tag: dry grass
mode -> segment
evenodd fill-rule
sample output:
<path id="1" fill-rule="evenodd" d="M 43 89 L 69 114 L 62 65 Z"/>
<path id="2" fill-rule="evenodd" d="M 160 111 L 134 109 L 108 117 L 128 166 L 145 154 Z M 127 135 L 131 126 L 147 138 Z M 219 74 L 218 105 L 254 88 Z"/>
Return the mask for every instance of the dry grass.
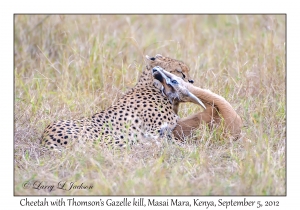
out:
<path id="1" fill-rule="evenodd" d="M 218 16 L 204 15 L 99 15 L 95 16 L 81 15 L 76 16 L 50 15 L 16 15 L 15 20 L 15 137 L 15 170 L 14 174 L 15 195 L 200 195 L 286 195 L 286 177 L 285 152 L 286 144 L 285 55 L 285 16 L 261 15 L 222 15 Z M 139 74 L 144 67 L 143 55 L 154 55 L 158 53 L 182 60 L 189 65 L 196 85 L 210 90 L 225 97 L 236 109 L 242 118 L 246 126 L 243 131 L 246 141 L 231 142 L 218 137 L 219 132 L 210 132 L 204 128 L 198 132 L 197 141 L 181 147 L 172 145 L 136 147 L 121 152 L 108 149 L 94 148 L 88 145 L 78 149 L 61 153 L 42 151 L 39 147 L 39 139 L 46 125 L 55 120 L 89 116 L 106 108 L 115 102 L 117 98 L 136 83 Z M 29 180 L 39 180 L 48 185 L 57 185 L 59 181 L 75 182 L 79 184 L 94 185 L 92 190 L 56 190 L 52 192 L 23 187 L 23 183 Z M 199 111 L 197 107 L 187 104 L 181 106 L 180 117 Z"/>

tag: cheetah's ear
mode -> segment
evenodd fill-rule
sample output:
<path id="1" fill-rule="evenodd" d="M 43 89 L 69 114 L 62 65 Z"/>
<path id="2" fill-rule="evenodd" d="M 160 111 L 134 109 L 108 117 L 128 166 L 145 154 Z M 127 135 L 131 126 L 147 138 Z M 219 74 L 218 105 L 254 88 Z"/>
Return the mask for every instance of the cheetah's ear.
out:
<path id="1" fill-rule="evenodd" d="M 146 56 L 145 55 L 146 59 L 154 61 L 156 58 L 155 57 L 151 57 L 147 55 Z"/>
<path id="2" fill-rule="evenodd" d="M 160 54 L 158 54 L 154 57 L 157 58 L 161 58 L 164 57 Z"/>

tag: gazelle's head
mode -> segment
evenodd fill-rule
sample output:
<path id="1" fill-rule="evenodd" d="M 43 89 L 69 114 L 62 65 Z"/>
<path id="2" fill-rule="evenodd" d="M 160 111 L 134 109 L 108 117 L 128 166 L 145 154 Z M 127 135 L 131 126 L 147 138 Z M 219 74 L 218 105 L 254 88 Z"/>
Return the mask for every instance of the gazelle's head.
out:
<path id="1" fill-rule="evenodd" d="M 190 85 L 181 78 L 173 74 L 166 71 L 162 68 L 159 66 L 157 66 L 152 69 L 152 73 L 154 80 L 154 85 L 161 90 L 161 93 L 167 97 L 172 104 L 175 102 L 190 102 L 201 105 L 205 110 L 206 108 L 202 101 L 193 94 L 188 90 L 188 85 Z"/>

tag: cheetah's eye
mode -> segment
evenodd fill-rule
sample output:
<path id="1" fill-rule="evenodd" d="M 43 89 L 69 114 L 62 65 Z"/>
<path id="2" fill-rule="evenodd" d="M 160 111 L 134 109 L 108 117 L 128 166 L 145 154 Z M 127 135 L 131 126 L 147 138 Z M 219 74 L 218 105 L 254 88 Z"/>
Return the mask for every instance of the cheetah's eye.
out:
<path id="1" fill-rule="evenodd" d="M 170 81 L 174 84 L 178 84 L 178 81 L 176 80 L 172 80 Z"/>

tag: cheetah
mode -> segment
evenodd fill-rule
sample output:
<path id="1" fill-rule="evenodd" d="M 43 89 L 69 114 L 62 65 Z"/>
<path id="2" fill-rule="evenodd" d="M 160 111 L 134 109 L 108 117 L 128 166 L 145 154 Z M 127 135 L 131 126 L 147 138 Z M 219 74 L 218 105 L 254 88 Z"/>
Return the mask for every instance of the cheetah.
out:
<path id="1" fill-rule="evenodd" d="M 99 142 L 99 144 L 125 147 L 146 139 L 153 138 L 157 139 L 166 133 L 170 133 L 175 127 L 179 118 L 173 109 L 173 104 L 181 102 L 191 102 L 200 104 L 201 106 L 205 106 L 200 100 L 188 91 L 184 85 L 185 81 L 175 75 L 171 74 L 167 77 L 166 72 L 159 66 L 153 67 L 154 63 L 150 62 L 146 67 L 134 88 L 130 90 L 113 105 L 105 110 L 95 114 L 89 118 L 84 118 L 77 120 L 61 120 L 53 123 L 47 126 L 42 136 L 41 141 L 41 145 L 51 149 L 58 148 L 64 148 L 76 142 L 83 143 L 87 141 Z M 177 71 L 185 78 L 184 73 Z M 181 79 L 179 83 L 176 79 Z M 150 58 L 151 62 L 154 59 Z"/>

